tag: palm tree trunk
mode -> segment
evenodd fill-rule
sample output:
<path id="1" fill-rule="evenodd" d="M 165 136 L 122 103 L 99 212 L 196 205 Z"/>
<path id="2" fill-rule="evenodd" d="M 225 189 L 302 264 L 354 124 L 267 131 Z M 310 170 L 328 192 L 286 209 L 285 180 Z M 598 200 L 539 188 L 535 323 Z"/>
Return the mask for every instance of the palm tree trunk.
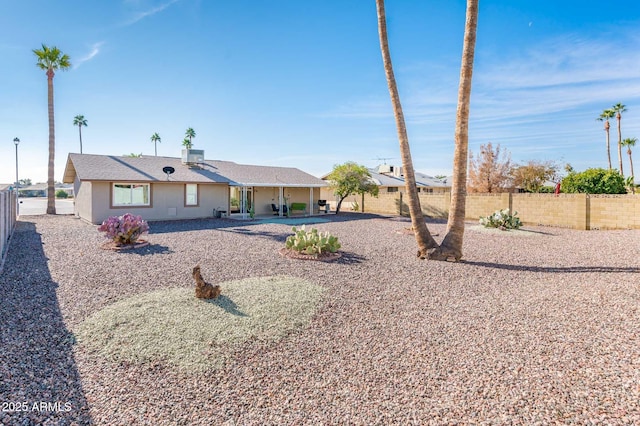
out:
<path id="1" fill-rule="evenodd" d="M 54 71 L 50 68 L 47 72 L 48 82 L 48 109 L 49 131 L 49 144 L 48 167 L 47 196 L 47 208 L 46 213 L 56 215 L 55 198 L 55 189 L 54 182 L 55 176 L 54 172 L 55 154 L 55 136 L 54 113 L 54 94 L 53 83 Z"/>
<path id="2" fill-rule="evenodd" d="M 618 149 L 619 167 L 620 173 L 623 177 L 624 175 L 623 169 L 622 154 L 622 148 L 621 127 L 621 115 L 619 111 L 616 116 L 617 120 L 618 140 Z"/>
<path id="3" fill-rule="evenodd" d="M 610 125 L 608 120 L 605 121 L 606 142 L 608 161 L 608 166 L 610 171 L 612 168 L 611 158 L 610 149 L 610 135 L 609 128 L 610 130 Z"/>
<path id="4" fill-rule="evenodd" d="M 418 257 L 422 259 L 429 259 L 429 249 L 439 247 L 427 228 L 421 208 L 416 185 L 415 176 L 405 122 L 393 70 L 388 44 L 384 0 L 376 0 L 379 34 L 382 57 L 397 129 L 400 151 L 404 173 L 408 207 L 415 236 L 418 247 Z"/>
<path id="5" fill-rule="evenodd" d="M 154 146 L 155 156 L 157 156 L 157 143 L 158 142 L 154 141 Z"/>
<path id="6" fill-rule="evenodd" d="M 81 129 L 82 125 L 79 125 L 79 133 L 80 147 L 80 151 L 81 155 L 83 153 L 82 142 L 82 138 Z"/>
<path id="7" fill-rule="evenodd" d="M 458 261 L 462 256 L 462 249 L 465 213 L 468 149 L 468 133 L 470 102 L 478 15 L 478 0 L 467 0 L 466 21 L 458 97 L 458 102 L 456 118 L 454 164 L 454 171 L 452 185 L 452 196 L 446 234 L 441 246 L 441 252 L 448 257 L 452 256 Z"/>

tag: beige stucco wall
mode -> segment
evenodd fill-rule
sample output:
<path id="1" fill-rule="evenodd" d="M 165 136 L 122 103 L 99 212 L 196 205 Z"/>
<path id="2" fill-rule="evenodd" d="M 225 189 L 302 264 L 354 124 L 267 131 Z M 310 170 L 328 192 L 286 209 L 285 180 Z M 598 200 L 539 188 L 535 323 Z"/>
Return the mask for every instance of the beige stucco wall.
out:
<path id="1" fill-rule="evenodd" d="M 146 220 L 169 220 L 214 217 L 214 209 L 229 210 L 229 193 L 227 184 L 199 184 L 199 206 L 185 206 L 185 185 L 181 183 L 151 183 L 151 207 L 111 207 L 110 202 L 111 182 L 93 182 L 86 186 L 87 182 L 82 182 L 81 191 L 87 189 L 91 194 L 91 203 L 76 204 L 76 211 L 80 217 L 95 224 L 101 223 L 110 216 L 117 216 L 128 213 L 142 216 Z"/>
<path id="2" fill-rule="evenodd" d="M 284 188 L 284 195 L 287 199 L 287 203 L 290 205 L 293 203 L 302 203 L 306 204 L 306 213 L 310 214 L 312 209 L 314 208 L 320 195 L 319 188 L 313 188 L 313 202 L 310 206 L 310 188 Z M 296 210 L 295 214 L 301 214 L 302 212 Z"/>
<path id="3" fill-rule="evenodd" d="M 92 182 L 80 182 L 76 176 L 74 184 L 74 190 L 75 194 L 74 201 L 74 214 L 79 217 L 91 222 L 92 212 L 92 194 L 91 196 L 92 188 Z"/>
<path id="4" fill-rule="evenodd" d="M 278 205 L 279 201 L 278 194 L 278 187 L 255 187 L 253 190 L 255 215 L 259 215 L 274 214 L 271 206 L 272 203 Z"/>

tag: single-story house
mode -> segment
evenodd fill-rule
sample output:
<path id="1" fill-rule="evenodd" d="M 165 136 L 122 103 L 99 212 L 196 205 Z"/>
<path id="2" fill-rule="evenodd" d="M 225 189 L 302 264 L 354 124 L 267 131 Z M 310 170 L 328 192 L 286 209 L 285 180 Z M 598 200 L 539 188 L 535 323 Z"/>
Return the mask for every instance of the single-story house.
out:
<path id="1" fill-rule="evenodd" d="M 315 214 L 318 210 L 319 188 L 326 186 L 325 182 L 296 168 L 245 165 L 227 161 L 205 160 L 203 152 L 199 155 L 180 158 L 151 156 L 135 157 L 69 153 L 62 182 L 74 184 L 75 202 L 74 209 L 76 216 L 94 224 L 99 224 L 109 217 L 129 213 L 140 215 L 146 220 L 165 220 L 227 216 L 235 210 L 241 216 L 272 214 L 282 215 L 286 210 L 293 214 Z"/>
<path id="2" fill-rule="evenodd" d="M 404 174 L 401 167 L 384 164 L 375 168 L 369 169 L 371 179 L 379 188 L 379 194 L 390 193 L 404 193 L 406 189 L 405 186 Z M 443 192 L 451 190 L 451 186 L 452 178 L 438 178 L 414 171 L 418 192 L 427 193 Z M 322 197 L 329 199 L 336 198 L 329 188 L 322 189 Z M 322 177 L 325 181 L 328 175 Z"/>

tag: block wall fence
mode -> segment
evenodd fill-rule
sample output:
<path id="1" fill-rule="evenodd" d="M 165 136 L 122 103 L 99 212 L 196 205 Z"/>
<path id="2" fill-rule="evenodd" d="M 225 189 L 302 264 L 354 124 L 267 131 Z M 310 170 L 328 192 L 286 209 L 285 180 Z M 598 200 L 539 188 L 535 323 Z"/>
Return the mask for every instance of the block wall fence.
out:
<path id="1" fill-rule="evenodd" d="M 499 209 L 508 209 L 518 212 L 518 216 L 524 224 L 564 227 L 583 230 L 598 229 L 640 229 L 640 194 L 614 195 L 558 194 L 500 193 L 498 194 L 468 194 L 466 201 L 466 220 L 477 221 L 480 216 L 485 216 Z M 377 198 L 369 195 L 348 197 L 343 204 L 343 209 L 348 211 L 353 201 L 357 202 L 362 212 L 408 216 L 408 207 L 406 203 L 406 195 L 399 193 L 381 193 Z M 446 218 L 449 212 L 450 200 L 450 192 L 419 194 L 422 210 L 427 217 L 436 218 Z"/>

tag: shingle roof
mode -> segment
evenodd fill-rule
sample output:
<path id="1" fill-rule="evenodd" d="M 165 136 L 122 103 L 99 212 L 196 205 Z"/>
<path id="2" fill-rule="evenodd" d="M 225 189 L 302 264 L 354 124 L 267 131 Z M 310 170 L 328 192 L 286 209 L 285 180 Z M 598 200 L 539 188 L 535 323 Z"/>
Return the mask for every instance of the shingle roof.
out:
<path id="1" fill-rule="evenodd" d="M 375 169 L 369 169 L 373 181 L 379 186 L 400 187 L 405 185 L 405 181 L 403 177 L 397 177 L 392 175 L 382 174 L 375 171 Z M 443 180 L 418 172 L 414 172 L 417 186 L 424 187 L 449 187 L 452 185 L 445 180 Z"/>
<path id="2" fill-rule="evenodd" d="M 181 158 L 152 156 L 144 157 L 137 157 L 115 156 L 84 154 L 69 154 L 62 182 L 69 183 L 73 182 L 76 176 L 82 181 L 156 182 L 167 182 L 165 181 L 192 183 L 221 183 L 236 186 L 242 185 L 255 186 L 293 186 L 315 187 L 326 186 L 325 182 L 296 168 L 246 165 L 225 161 L 206 160 L 194 167 L 183 164 Z M 173 167 L 175 172 L 168 176 L 162 171 L 165 166 Z"/>

